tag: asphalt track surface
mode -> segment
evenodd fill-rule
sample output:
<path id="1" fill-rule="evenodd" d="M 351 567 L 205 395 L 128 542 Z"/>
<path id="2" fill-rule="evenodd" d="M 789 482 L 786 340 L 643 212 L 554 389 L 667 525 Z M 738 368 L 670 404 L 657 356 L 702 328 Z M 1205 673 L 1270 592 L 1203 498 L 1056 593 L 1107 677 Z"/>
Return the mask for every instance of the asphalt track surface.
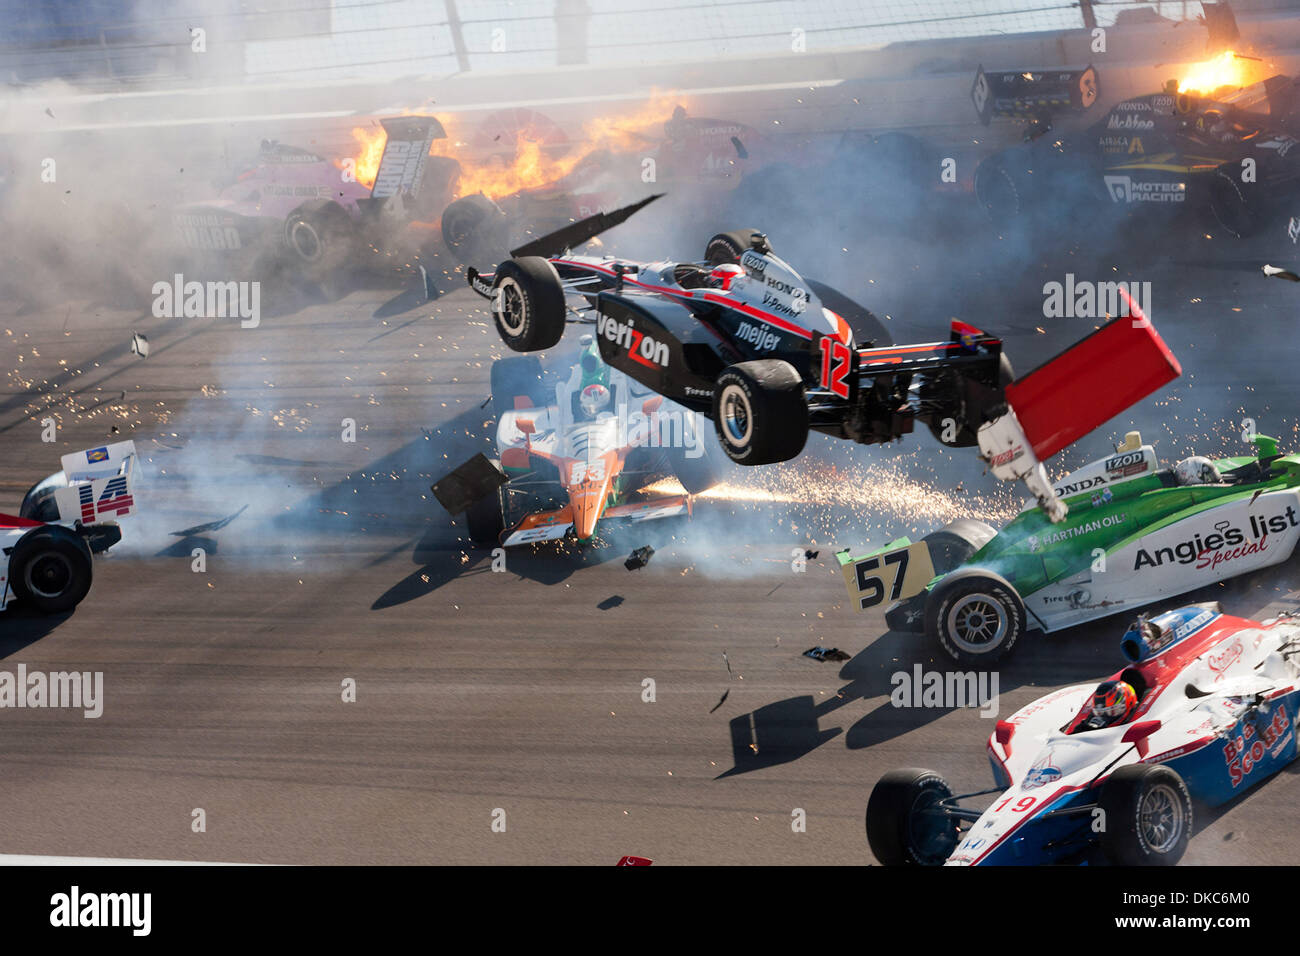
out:
<path id="1" fill-rule="evenodd" d="M 79 298 L 33 308 L 11 298 L 1 303 L 0 499 L 13 509 L 29 485 L 58 466 L 58 454 L 130 435 L 144 456 L 140 496 L 145 512 L 127 523 L 123 545 L 97 561 L 93 592 L 74 614 L 48 619 L 16 606 L 0 618 L 0 669 L 103 671 L 103 717 L 53 710 L 2 710 L 0 806 L 6 853 L 274 863 L 610 864 L 630 853 L 664 864 L 862 864 L 872 862 L 861 822 L 869 790 L 887 769 L 929 766 L 970 791 L 991 785 L 983 747 L 993 723 L 973 710 L 894 709 L 888 698 L 894 671 L 945 667 L 923 638 L 887 633 L 880 614 L 852 615 L 832 551 L 943 523 L 926 502 L 1017 496 L 920 433 L 887 450 L 812 440 L 807 462 L 763 475 L 727 473 L 737 493 L 701 502 L 691 522 L 667 522 L 585 554 L 512 553 L 498 574 L 485 550 L 471 547 L 429 494 L 428 483 L 484 445 L 489 360 L 504 353 L 479 299 L 452 278 L 432 303 L 404 294 L 410 279 L 369 274 L 327 295 L 265 302 L 257 330 L 226 319 L 161 319 Z M 1244 412 L 1295 447 L 1296 285 L 1261 278 L 1257 267 L 1290 251 L 1277 233 L 1248 245 L 1138 243 L 1121 257 L 1063 260 L 1099 279 L 1114 260 L 1155 285 L 1157 325 L 1186 365 L 1184 379 L 1087 440 L 1070 463 L 1102 455 L 1135 422 L 1166 459 L 1196 448 L 1240 453 L 1236 422 Z M 951 314 L 999 328 L 1022 369 L 1089 330 L 1089 322 L 1042 319 L 1038 272 L 1009 256 L 1000 274 L 927 260 L 922 240 L 854 251 L 881 278 L 868 286 L 863 268 L 830 270 L 920 340 L 941 336 Z M 1220 811 L 1202 815 L 1185 863 L 1284 864 L 1296 859 L 1300 782 L 1293 768 Z M 1094 680 L 1117 668 L 1121 619 L 1047 637 L 1032 632 L 999 672 L 1003 716 L 1056 686 Z M 1193 595 L 1249 617 L 1297 607 L 1296 559 L 1271 572 Z M 862 495 L 876 467 L 888 476 L 897 515 Z M 821 664 L 800 655 L 812 645 L 840 646 L 852 660 Z M 622 564 L 632 546 L 656 547 L 651 565 L 630 573 Z M 49 414 L 61 421 L 57 446 L 41 444 L 39 420 Z M 153 354 L 140 361 L 127 348 L 132 330 L 149 335 Z M 219 531 L 175 534 L 249 506 Z M 791 570 L 793 551 L 818 550 L 802 575 Z M 343 419 L 357 421 L 356 443 L 341 441 Z M 192 571 L 193 548 L 206 550 L 206 572 Z M 806 832 L 792 832 L 794 810 L 806 811 Z M 356 702 L 341 700 L 344 680 L 356 681 Z M 191 829 L 195 808 L 206 812 L 206 832 Z M 643 702 L 644 680 L 654 680 L 655 702 Z"/>

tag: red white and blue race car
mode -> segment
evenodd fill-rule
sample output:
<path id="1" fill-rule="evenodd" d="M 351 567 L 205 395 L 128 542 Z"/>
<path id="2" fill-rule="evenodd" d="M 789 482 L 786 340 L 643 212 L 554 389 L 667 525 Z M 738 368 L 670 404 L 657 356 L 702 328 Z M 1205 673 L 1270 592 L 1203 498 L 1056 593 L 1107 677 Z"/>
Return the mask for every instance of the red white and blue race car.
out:
<path id="1" fill-rule="evenodd" d="M 0 514 L 0 612 L 15 600 L 23 600 L 46 614 L 71 611 L 89 592 L 93 575 L 92 555 L 105 551 L 122 539 L 116 520 L 137 511 L 132 479 L 136 453 L 133 441 L 126 441 L 62 456 L 62 470 L 40 482 L 27 493 L 17 515 Z"/>
<path id="2" fill-rule="evenodd" d="M 1300 619 L 1292 614 L 1261 622 L 1225 615 L 1217 603 L 1191 605 L 1148 619 L 1141 616 L 1123 637 L 1121 648 L 1130 664 L 1100 684 L 1070 686 L 1042 697 L 998 723 L 986 746 L 997 787 L 956 797 L 943 777 L 931 770 L 907 769 L 888 772 L 873 789 L 865 815 L 868 840 L 877 860 L 887 865 L 1024 865 L 1104 860 L 1123 865 L 1173 865 L 1182 857 L 1193 828 L 1193 798 L 1208 806 L 1223 804 L 1269 778 L 1297 758 L 1295 726 L 1300 705 Z M 984 811 L 960 805 L 969 798 L 997 794 Z"/>

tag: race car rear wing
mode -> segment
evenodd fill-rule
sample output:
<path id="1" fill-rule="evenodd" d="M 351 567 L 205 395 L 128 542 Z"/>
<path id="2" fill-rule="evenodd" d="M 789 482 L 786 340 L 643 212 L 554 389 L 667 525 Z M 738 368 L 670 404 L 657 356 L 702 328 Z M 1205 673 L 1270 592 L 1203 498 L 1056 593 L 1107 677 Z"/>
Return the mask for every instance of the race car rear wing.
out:
<path id="1" fill-rule="evenodd" d="M 971 97 L 981 124 L 988 126 L 993 117 L 1048 123 L 1054 114 L 1066 111 L 1083 112 L 1092 107 L 1100 94 L 1099 80 L 1095 68 L 1090 65 L 1080 70 L 1033 71 L 1008 71 L 986 72 L 980 65 L 971 92 Z"/>
<path id="2" fill-rule="evenodd" d="M 413 199 L 417 197 L 423 184 L 427 157 L 435 139 L 445 138 L 446 134 L 440 122 L 433 116 L 418 115 L 382 118 L 380 122 L 388 135 L 370 196 L 374 201 L 400 195 Z"/>
<path id="3" fill-rule="evenodd" d="M 1136 303 L 1121 289 L 1128 315 L 1116 318 L 1044 364 L 1005 387 L 1005 393 L 1040 461 L 1049 457 L 1181 375 L 1181 365 Z"/>
<path id="4" fill-rule="evenodd" d="M 75 522 L 88 526 L 133 514 L 137 511 L 133 488 L 133 474 L 137 451 L 131 440 L 62 456 L 63 474 L 68 484 L 56 490 L 54 496 L 60 521 Z"/>

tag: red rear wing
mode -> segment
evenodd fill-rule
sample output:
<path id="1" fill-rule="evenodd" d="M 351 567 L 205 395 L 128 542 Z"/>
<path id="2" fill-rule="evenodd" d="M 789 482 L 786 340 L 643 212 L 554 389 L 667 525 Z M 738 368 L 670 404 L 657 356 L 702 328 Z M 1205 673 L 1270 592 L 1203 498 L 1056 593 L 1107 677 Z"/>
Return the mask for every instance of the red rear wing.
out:
<path id="1" fill-rule="evenodd" d="M 1181 375 L 1181 365 L 1141 311 L 1129 301 L 1130 316 L 1115 319 L 1043 365 L 1006 387 L 1005 394 L 1041 462 Z"/>

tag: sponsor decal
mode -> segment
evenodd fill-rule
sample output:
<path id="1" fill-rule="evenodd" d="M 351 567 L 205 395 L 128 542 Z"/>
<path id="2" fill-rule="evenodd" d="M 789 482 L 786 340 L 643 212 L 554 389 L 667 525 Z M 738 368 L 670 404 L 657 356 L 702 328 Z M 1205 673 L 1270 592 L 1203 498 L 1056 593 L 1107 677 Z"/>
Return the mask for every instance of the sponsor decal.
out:
<path id="1" fill-rule="evenodd" d="M 740 259 L 740 263 L 743 269 L 748 273 L 761 277 L 764 275 L 768 264 L 767 259 L 761 254 L 752 250 L 747 250 L 742 255 Z"/>
<path id="2" fill-rule="evenodd" d="M 1030 536 L 1027 540 L 1030 552 L 1036 552 L 1042 547 L 1055 544 L 1066 540 L 1123 524 L 1128 518 L 1126 513 L 1107 516 L 1083 523 L 1078 526 L 1040 535 Z"/>
<path id="3" fill-rule="evenodd" d="M 1107 129 L 1114 130 L 1148 130 L 1153 129 L 1155 125 L 1154 121 L 1141 119 L 1131 113 L 1123 117 L 1112 115 L 1107 124 Z"/>
<path id="4" fill-rule="evenodd" d="M 490 298 L 494 297 L 495 293 L 494 287 L 491 281 L 485 279 L 477 273 L 472 276 L 470 284 L 473 289 L 481 295 Z"/>
<path id="5" fill-rule="evenodd" d="M 109 453 L 106 447 L 99 448 L 86 451 L 86 459 L 89 464 L 93 464 L 108 461 L 110 457 Z"/>
<path id="6" fill-rule="evenodd" d="M 1102 136 L 1099 140 L 1099 145 L 1103 152 L 1110 153 L 1128 153 L 1130 150 L 1130 139 L 1126 136 Z"/>
<path id="7" fill-rule="evenodd" d="M 807 307 L 807 299 L 794 297 L 788 298 L 765 290 L 762 299 L 762 305 L 771 311 L 793 317 L 800 315 Z"/>
<path id="8" fill-rule="evenodd" d="M 667 343 L 659 341 L 635 328 L 631 320 L 625 323 L 602 313 L 597 320 L 597 334 L 618 346 L 626 349 L 631 360 L 650 368 L 657 366 L 666 368 L 669 363 L 669 349 Z"/>
<path id="9" fill-rule="evenodd" d="M 747 322 L 742 322 L 735 333 L 737 338 L 753 345 L 756 350 L 765 351 L 773 349 L 779 344 L 780 338 L 777 334 L 773 333 Z"/>
<path id="10" fill-rule="evenodd" d="M 989 465 L 994 468 L 1006 465 L 1022 457 L 1024 453 L 1024 447 L 1020 443 L 1005 451 L 997 453 L 989 458 Z"/>
<path id="11" fill-rule="evenodd" d="M 1182 182 L 1150 181 L 1137 180 L 1125 175 L 1107 175 L 1103 177 L 1106 188 L 1113 201 L 1117 203 L 1180 203 L 1186 200 L 1186 184 Z"/>
<path id="12" fill-rule="evenodd" d="M 684 391 L 687 396 L 695 396 L 707 398 L 711 398 L 713 394 L 713 389 L 703 389 L 691 386 L 684 386 Z"/>
<path id="13" fill-rule="evenodd" d="M 1268 534 L 1283 534 L 1300 524 L 1294 506 L 1288 506 L 1282 513 L 1268 516 L 1249 515 L 1250 533 L 1224 520 L 1216 524 L 1214 533 L 1203 535 L 1198 533 L 1174 545 L 1156 549 L 1153 553 L 1144 548 L 1138 550 L 1133 571 L 1145 567 L 1160 567 L 1167 563 L 1187 565 L 1195 563 L 1197 570 L 1214 570 L 1223 564 L 1263 553 L 1269 548 Z"/>
<path id="14" fill-rule="evenodd" d="M 1108 486 L 1102 492 L 1091 495 L 1090 500 L 1091 506 L 1095 508 L 1103 506 L 1110 503 L 1113 498 L 1113 494 Z"/>
<path id="15" fill-rule="evenodd" d="M 1105 463 L 1104 467 L 1112 481 L 1138 474 L 1148 470 L 1149 464 L 1142 451 L 1132 451 L 1109 458 Z"/>
<path id="16" fill-rule="evenodd" d="M 1036 789 L 1049 784 L 1053 784 L 1060 780 L 1062 773 L 1060 769 L 1052 763 L 1053 752 L 1049 749 L 1045 754 L 1037 759 L 1027 772 L 1021 788 L 1027 790 Z"/>
<path id="17" fill-rule="evenodd" d="M 1070 497 L 1092 488 L 1106 484 L 1106 478 L 1102 476 L 1088 477 L 1074 482 L 1063 484 L 1057 487 L 1056 492 L 1057 497 Z"/>
<path id="18" fill-rule="evenodd" d="M 1118 112 L 1134 112 L 1151 111 L 1152 107 L 1150 103 L 1142 101 L 1127 101 L 1117 105 L 1114 110 Z"/>
<path id="19" fill-rule="evenodd" d="M 389 139 L 386 144 L 372 192 L 373 198 L 383 198 L 405 192 L 414 193 L 421 176 L 425 161 L 424 141 L 406 141 Z"/>
<path id="20" fill-rule="evenodd" d="M 1223 752 L 1232 787 L 1237 788 L 1271 750 L 1275 760 L 1291 739 L 1291 724 L 1284 705 L 1279 705 L 1270 723 L 1257 733 L 1255 723 L 1242 721 L 1242 733 L 1226 742 Z"/>
<path id="21" fill-rule="evenodd" d="M 1207 656 L 1207 665 L 1215 674 L 1215 682 L 1221 680 L 1227 669 L 1241 659 L 1244 649 L 1241 641 L 1238 637 L 1226 648 L 1219 653 L 1212 653 Z"/>

